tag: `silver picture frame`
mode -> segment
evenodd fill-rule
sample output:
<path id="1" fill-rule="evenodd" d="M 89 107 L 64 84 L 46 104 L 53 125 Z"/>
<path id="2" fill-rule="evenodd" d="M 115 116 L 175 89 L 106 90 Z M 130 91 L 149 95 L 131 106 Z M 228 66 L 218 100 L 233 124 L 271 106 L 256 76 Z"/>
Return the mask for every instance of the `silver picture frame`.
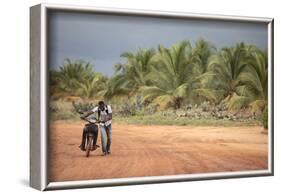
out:
<path id="1" fill-rule="evenodd" d="M 77 188 L 110 186 L 161 183 L 184 181 L 235 178 L 263 176 L 272 176 L 274 173 L 274 120 L 273 122 L 274 114 L 274 93 L 273 89 L 274 63 L 273 53 L 274 45 L 274 22 L 273 18 L 248 17 L 236 16 L 216 15 L 159 11 L 145 10 L 137 10 L 95 7 L 85 6 L 63 5 L 51 4 L 39 4 L 30 8 L 30 105 L 31 103 L 30 112 L 31 116 L 30 123 L 30 186 L 41 191 L 48 190 Z M 49 182 L 48 179 L 48 125 L 48 50 L 48 10 L 60 10 L 74 12 L 82 12 L 111 14 L 133 16 L 147 16 L 173 18 L 190 19 L 228 21 L 234 21 L 263 23 L 268 25 L 268 53 L 269 91 L 268 104 L 270 108 L 269 116 L 268 145 L 268 170 L 245 171 L 239 172 L 215 173 L 189 174 L 184 175 L 162 176 L 134 178 L 125 178 L 98 180 L 89 180 L 58 182 Z"/>

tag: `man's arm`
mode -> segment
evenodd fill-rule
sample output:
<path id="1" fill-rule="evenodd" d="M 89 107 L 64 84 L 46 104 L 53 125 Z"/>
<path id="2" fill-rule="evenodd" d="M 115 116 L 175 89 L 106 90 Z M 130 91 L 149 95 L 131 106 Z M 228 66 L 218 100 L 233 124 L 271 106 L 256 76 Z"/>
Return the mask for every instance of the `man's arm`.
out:
<path id="1" fill-rule="evenodd" d="M 108 116 L 104 122 L 106 122 L 112 119 L 112 113 L 109 113 Z"/>
<path id="2" fill-rule="evenodd" d="M 85 112 L 80 116 L 84 117 L 87 117 L 92 114 L 96 112 L 97 112 L 98 108 L 96 107 L 91 110 L 89 110 Z"/>
<path id="3" fill-rule="evenodd" d="M 95 113 L 91 110 L 85 112 L 80 116 L 84 117 L 87 117 L 92 114 Z"/>

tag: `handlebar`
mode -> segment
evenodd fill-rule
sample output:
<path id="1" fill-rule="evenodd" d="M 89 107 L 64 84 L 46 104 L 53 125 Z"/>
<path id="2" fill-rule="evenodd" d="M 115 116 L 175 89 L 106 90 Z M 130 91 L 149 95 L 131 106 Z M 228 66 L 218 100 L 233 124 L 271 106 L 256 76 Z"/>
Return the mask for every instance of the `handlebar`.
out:
<path id="1" fill-rule="evenodd" d="M 91 119 L 83 117 L 80 117 L 80 119 L 84 120 L 90 123 L 97 124 L 101 123 L 101 121 L 96 120 L 96 118 Z"/>
<path id="2" fill-rule="evenodd" d="M 81 115 L 80 118 L 81 119 L 86 121 L 92 124 L 105 124 L 103 122 L 98 120 L 94 117 L 93 119 L 90 119 L 86 117 L 82 116 L 82 115 L 85 113 L 81 111 L 75 111 Z"/>
<path id="3" fill-rule="evenodd" d="M 90 119 L 86 117 L 82 116 L 80 116 L 80 120 L 81 119 L 93 124 L 98 124 L 102 122 L 100 120 L 99 122 L 96 118 Z M 81 111 L 77 111 L 77 113 L 80 113 L 78 114 L 82 115 L 85 113 Z"/>

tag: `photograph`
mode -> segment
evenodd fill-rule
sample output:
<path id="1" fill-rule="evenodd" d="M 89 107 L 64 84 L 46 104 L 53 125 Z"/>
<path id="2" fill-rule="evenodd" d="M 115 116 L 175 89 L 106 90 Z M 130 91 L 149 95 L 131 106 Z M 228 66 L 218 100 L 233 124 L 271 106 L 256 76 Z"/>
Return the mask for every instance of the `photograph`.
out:
<path id="1" fill-rule="evenodd" d="M 271 72 L 268 23 L 264 22 L 188 17 L 174 17 L 155 15 L 127 14 L 56 9 L 50 9 L 47 13 L 47 93 L 47 181 L 54 182 L 100 180 L 147 177 L 163 177 L 232 173 L 236 175 L 245 172 L 253 173 L 266 172 L 271 168 L 271 129 L 269 124 L 271 117 Z"/>

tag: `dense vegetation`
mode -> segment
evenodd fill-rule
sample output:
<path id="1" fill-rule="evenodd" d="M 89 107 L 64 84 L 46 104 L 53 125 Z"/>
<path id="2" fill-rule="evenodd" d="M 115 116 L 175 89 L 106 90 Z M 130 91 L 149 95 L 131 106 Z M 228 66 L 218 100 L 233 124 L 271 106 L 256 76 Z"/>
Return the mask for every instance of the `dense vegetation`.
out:
<path id="1" fill-rule="evenodd" d="M 126 52 L 120 55 L 126 62 L 115 65 L 115 72 L 113 76 L 109 78 L 97 72 L 93 69 L 93 65 L 84 61 L 72 61 L 67 59 L 62 67 L 58 71 L 50 70 L 50 93 L 52 101 L 79 101 L 95 103 L 98 99 L 105 99 L 113 105 L 116 113 L 120 116 L 138 116 L 153 115 L 168 112 L 173 112 L 174 116 L 194 118 L 221 119 L 235 120 L 241 118 L 237 115 L 247 119 L 251 118 L 255 119 L 263 113 L 263 121 L 267 116 L 268 78 L 267 57 L 266 53 L 255 46 L 239 43 L 232 47 L 227 47 L 220 49 L 215 48 L 212 44 L 200 38 L 194 45 L 187 41 L 183 41 L 176 44 L 169 48 L 159 45 L 157 49 L 139 49 L 136 53 Z"/>

